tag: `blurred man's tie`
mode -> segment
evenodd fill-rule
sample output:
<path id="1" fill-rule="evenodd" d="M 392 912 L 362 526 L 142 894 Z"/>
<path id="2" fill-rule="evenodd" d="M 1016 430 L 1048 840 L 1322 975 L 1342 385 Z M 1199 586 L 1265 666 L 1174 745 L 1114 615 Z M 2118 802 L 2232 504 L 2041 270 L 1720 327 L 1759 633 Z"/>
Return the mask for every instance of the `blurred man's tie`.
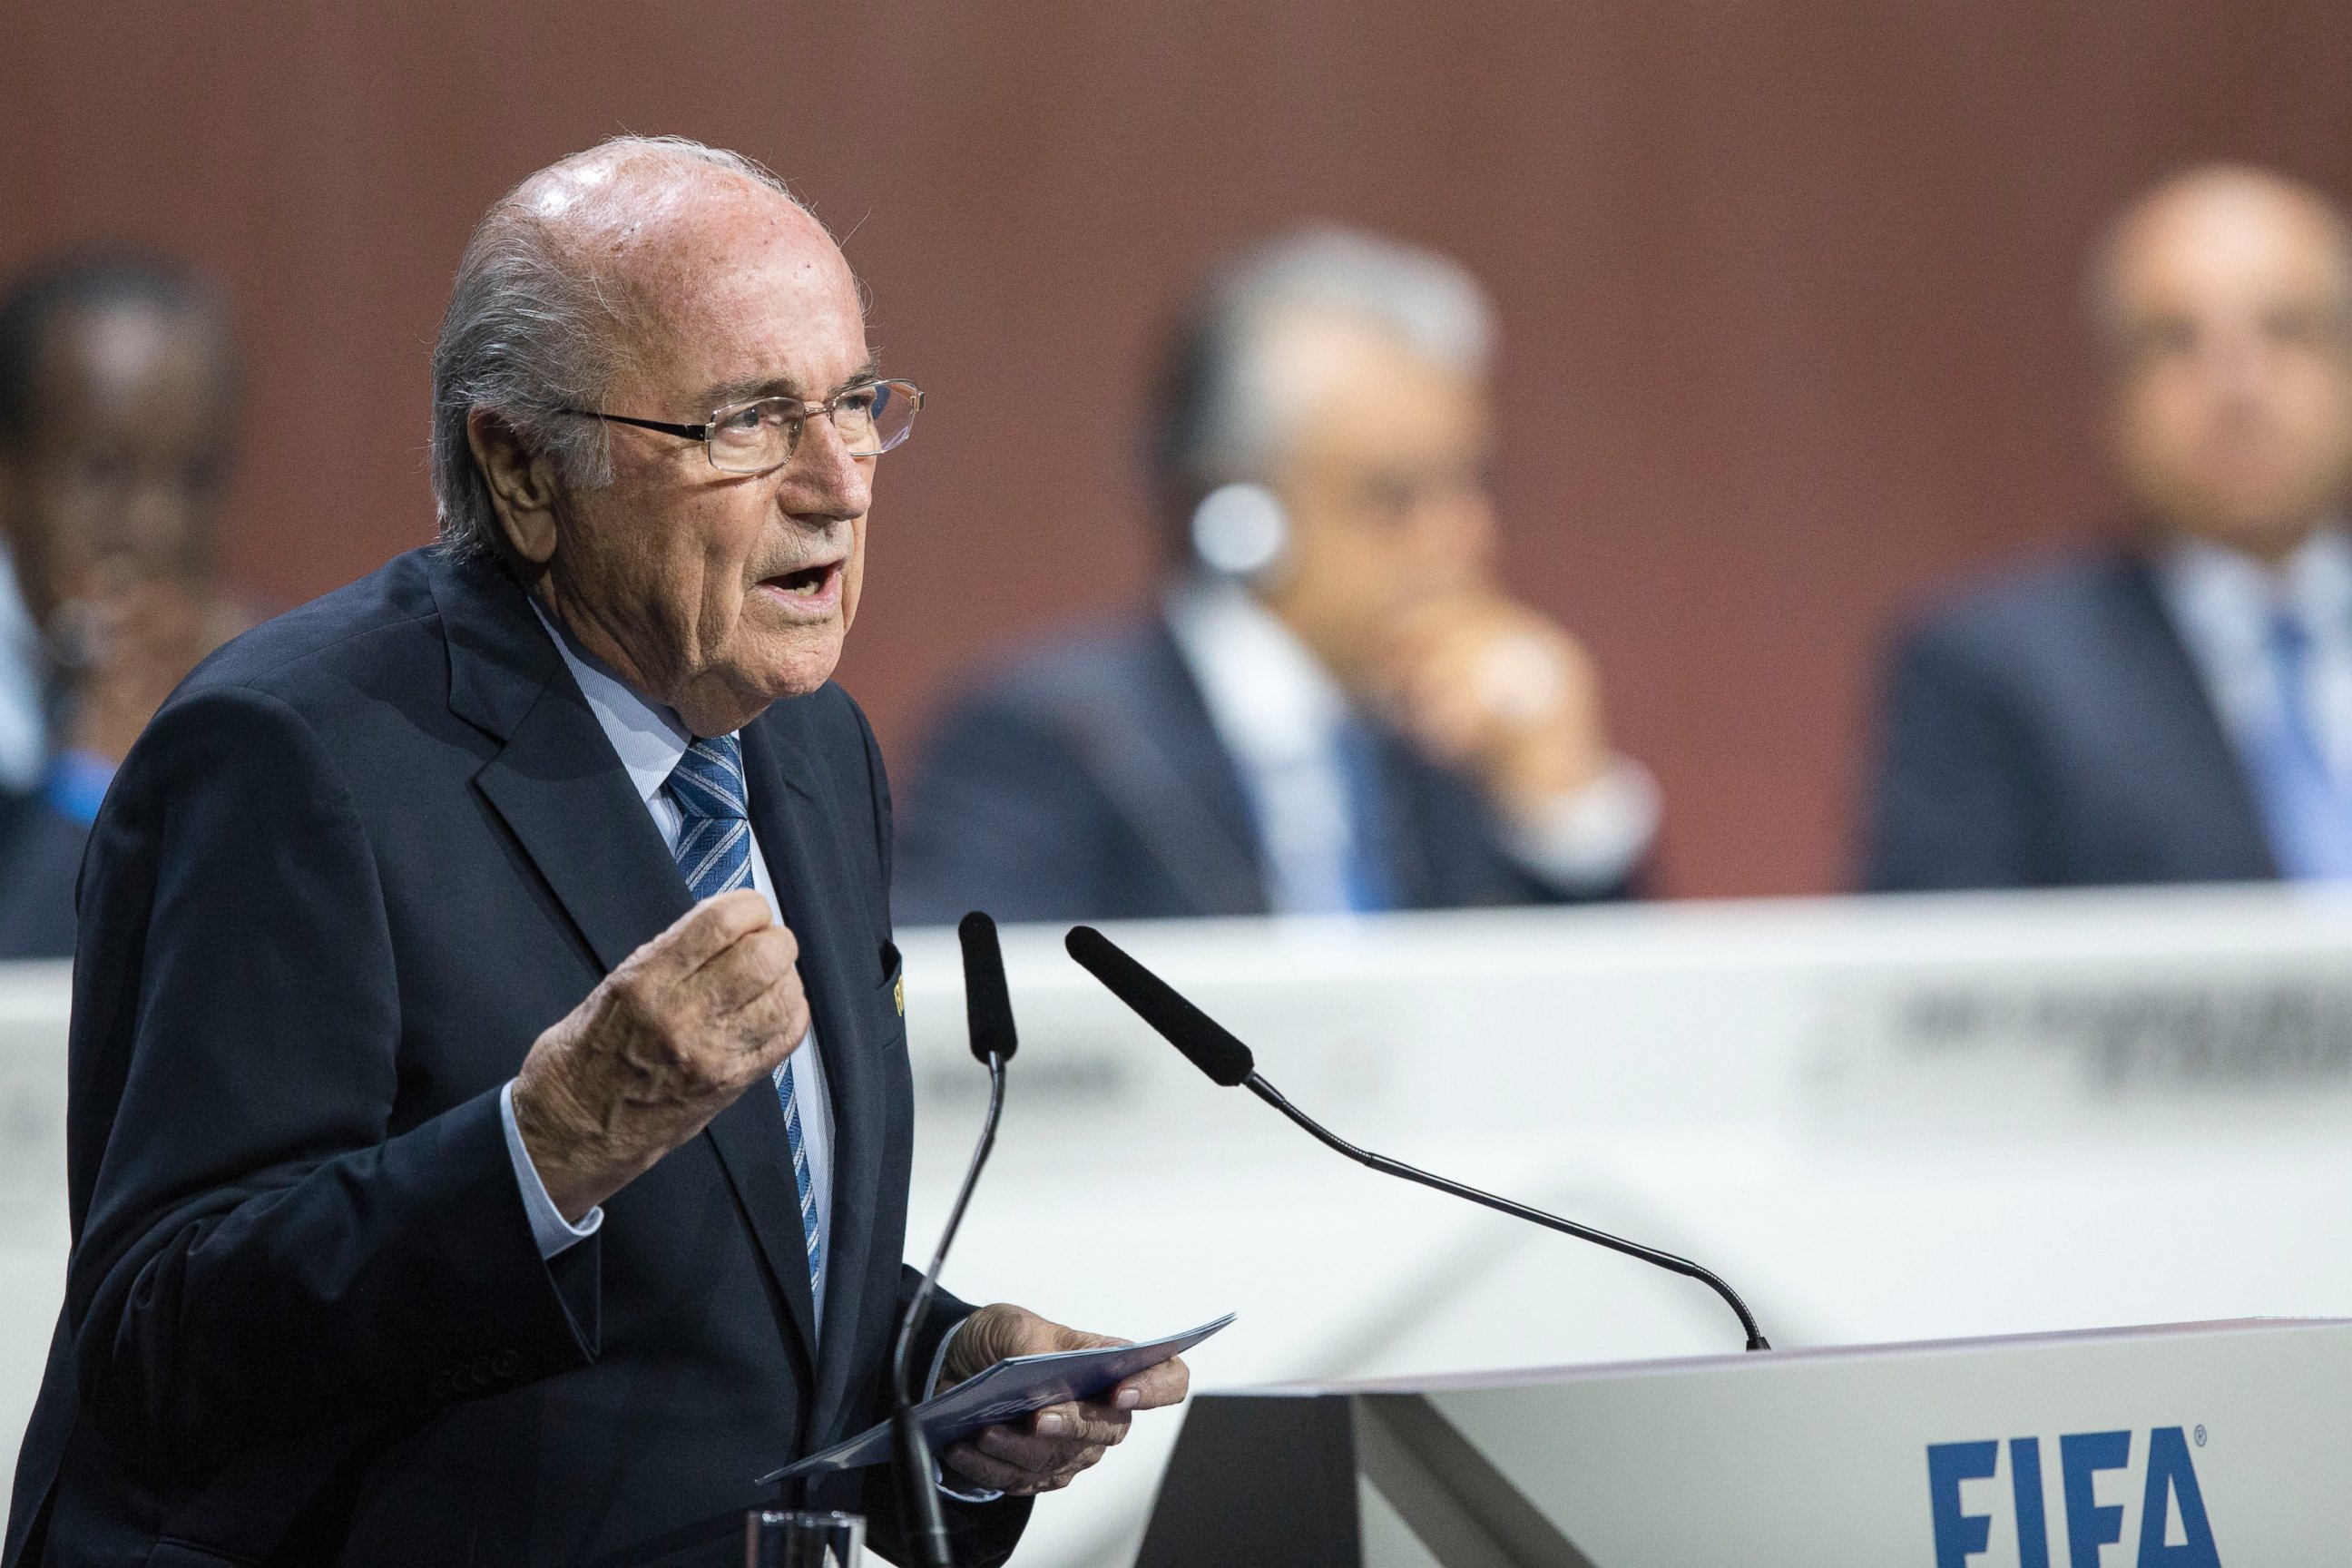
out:
<path id="1" fill-rule="evenodd" d="M 2273 615 L 2266 632 L 2265 647 L 2277 696 L 2275 718 L 2262 739 L 2255 756 L 2254 781 L 2282 874 L 2301 880 L 2352 879 L 2352 801 L 2332 767 L 2313 717 L 2312 637 L 2295 613 L 2283 609 Z"/>

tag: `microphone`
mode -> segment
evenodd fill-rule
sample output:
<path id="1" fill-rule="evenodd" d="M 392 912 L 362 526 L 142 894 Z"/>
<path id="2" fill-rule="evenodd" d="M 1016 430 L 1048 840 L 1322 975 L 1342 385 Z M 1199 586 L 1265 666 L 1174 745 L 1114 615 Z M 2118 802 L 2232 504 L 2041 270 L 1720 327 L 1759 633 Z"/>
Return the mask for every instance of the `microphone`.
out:
<path id="1" fill-rule="evenodd" d="M 973 910 L 958 926 L 965 981 L 968 1033 L 971 1052 L 990 1071 L 990 1096 L 982 1129 L 969 1167 L 929 1265 L 901 1321 L 894 1345 L 891 1366 L 895 1401 L 892 1422 L 903 1514 L 923 1568 L 954 1568 L 952 1551 L 937 1489 L 935 1462 L 915 1408 L 921 1397 L 910 1387 L 908 1362 L 913 1338 L 933 1296 L 941 1268 L 992 1148 L 1003 1103 L 1006 1067 L 1018 1044 L 996 927 L 990 915 Z"/>
<path id="2" fill-rule="evenodd" d="M 1420 1184 L 1611 1249 L 1703 1283 L 1718 1295 L 1738 1318 L 1749 1352 L 1770 1349 L 1748 1307 L 1725 1280 L 1696 1262 L 1453 1182 L 1347 1142 L 1299 1110 L 1256 1072 L 1250 1048 L 1171 987 L 1093 928 L 1076 925 L 1067 934 L 1065 946 L 1071 956 L 1219 1086 L 1246 1088 L 1328 1148 L 1375 1171 Z"/>
<path id="3" fill-rule="evenodd" d="M 1017 1037 L 996 927 L 991 916 L 973 910 L 957 927 L 964 964 L 969 1042 L 971 1054 L 993 1073 L 1008 1063 L 1017 1050 Z"/>
<path id="4" fill-rule="evenodd" d="M 1066 937 L 1066 949 L 1072 957 L 1220 1087 L 1244 1087 L 1255 1074 L 1250 1049 L 1187 999 L 1093 928 L 1082 925 L 1072 928 Z"/>

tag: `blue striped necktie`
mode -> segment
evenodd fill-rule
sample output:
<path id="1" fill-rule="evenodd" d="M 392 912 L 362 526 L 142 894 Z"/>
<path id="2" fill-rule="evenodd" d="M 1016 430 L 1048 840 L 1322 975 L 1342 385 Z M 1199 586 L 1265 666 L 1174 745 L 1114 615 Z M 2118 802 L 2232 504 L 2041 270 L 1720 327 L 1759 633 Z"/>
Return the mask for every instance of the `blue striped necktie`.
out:
<path id="1" fill-rule="evenodd" d="M 2290 611 L 2274 614 L 2264 637 L 2277 699 L 2276 717 L 2255 740 L 2252 770 L 2256 794 L 2281 871 L 2290 879 L 2308 880 L 2352 880 L 2352 798 L 2336 776 L 2315 722 L 2312 686 L 2313 637 L 2302 620 Z"/>
<path id="2" fill-rule="evenodd" d="M 665 786 L 684 817 L 674 854 L 691 894 L 697 901 L 752 885 L 747 788 L 738 738 L 729 735 L 694 742 L 679 761 Z M 819 1291 L 823 1264 L 823 1239 L 789 1058 L 775 1068 L 772 1079 L 782 1105 L 785 1135 L 797 1189 L 812 1289 Z"/>

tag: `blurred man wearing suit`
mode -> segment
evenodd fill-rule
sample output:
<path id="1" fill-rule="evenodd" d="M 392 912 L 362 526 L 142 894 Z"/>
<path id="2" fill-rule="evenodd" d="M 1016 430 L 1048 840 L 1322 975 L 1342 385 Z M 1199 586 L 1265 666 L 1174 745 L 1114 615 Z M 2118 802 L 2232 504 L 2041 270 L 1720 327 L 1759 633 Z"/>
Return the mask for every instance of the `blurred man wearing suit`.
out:
<path id="1" fill-rule="evenodd" d="M 1658 815 L 1654 783 L 1608 745 L 1591 661 L 1572 637 L 1503 589 L 1490 486 L 1494 440 L 1491 313 L 1482 289 L 1450 260 L 1364 235 L 1317 228 L 1245 255 L 1213 279 L 1179 335 L 1160 397 L 1152 462 L 1171 567 L 1156 614 L 1040 651 L 959 702 L 930 736 L 908 795 L 895 898 L 902 920 L 944 921 L 974 906 L 1027 921 L 1334 912 L 1554 901 L 1622 895 L 1648 850 Z"/>
<path id="2" fill-rule="evenodd" d="M 2341 512 L 2352 470 L 2352 238 L 2339 212 L 2315 191 L 2262 170 L 2209 166 L 2169 179 L 2124 213 L 2095 258 L 2088 282 L 2094 330 L 2105 362 L 2110 446 L 2136 505 L 2127 540 L 1969 593 L 1931 615 L 1902 647 L 1891 675 L 1864 881 L 1876 890 L 2352 878 L 2352 542 Z"/>
<path id="3" fill-rule="evenodd" d="M 29 275 L 0 306 L 0 529 L 11 563 L 0 604 L 0 759 L 30 744 L 34 772 L 26 787 L 0 801 L 0 958 L 70 957 L 75 939 L 74 885 L 89 828 L 112 773 L 155 709 L 203 654 L 236 629 L 231 604 L 209 587 L 213 529 L 228 464 L 236 374 L 220 302 L 185 267 L 160 258 L 120 254 L 66 258 Z"/>
<path id="4" fill-rule="evenodd" d="M 777 1500 L 750 1478 L 862 1427 L 883 1413 L 886 1352 L 912 1281 L 902 1261 L 913 1103 L 887 898 L 891 818 L 877 752 L 856 705 L 828 679 L 858 604 L 876 460 L 908 433 L 920 394 L 873 369 L 856 279 L 824 229 L 763 170 L 692 143 L 625 139 L 550 166 L 492 206 L 462 259 L 435 357 L 434 472 L 444 541 L 234 641 L 179 689 L 135 746 L 100 811 L 84 881 L 72 1023 L 68 1191 L 75 1240 L 64 1312 L 16 1478 L 6 1562 L 57 1564 L 740 1563 L 744 1509 Z M 1179 1398 L 1184 1372 L 1171 1362 L 1095 1401 L 989 1430 L 943 1455 L 962 1563 L 1002 1562 L 1034 1492 L 1063 1484 L 1122 1435 L 1131 1409 Z M 918 1371 L 956 1378 L 1005 1355 L 1099 1342 L 1011 1307 L 940 1302 L 919 1329 Z M 815 1482 L 809 1500 L 872 1515 L 885 1552 L 900 1551 L 895 1501 L 878 1470 Z"/>

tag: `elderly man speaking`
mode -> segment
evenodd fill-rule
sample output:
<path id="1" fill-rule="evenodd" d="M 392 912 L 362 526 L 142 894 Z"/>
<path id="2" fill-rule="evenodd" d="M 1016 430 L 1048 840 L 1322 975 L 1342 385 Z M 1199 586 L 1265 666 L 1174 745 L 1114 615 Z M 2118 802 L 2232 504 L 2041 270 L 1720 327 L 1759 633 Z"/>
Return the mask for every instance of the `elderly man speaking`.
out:
<path id="1" fill-rule="evenodd" d="M 488 212 L 463 258 L 435 359 L 434 467 L 444 539 L 236 641 L 189 679 L 130 755 L 99 818 L 82 882 L 71 1045 L 70 1196 L 75 1241 L 65 1310 L 16 1484 L 7 1564 L 542 1564 L 737 1563 L 753 1475 L 879 1417 L 888 1340 L 911 1279 L 902 1262 L 912 1099 L 887 896 L 892 830 L 879 755 L 856 705 L 828 681 L 857 606 L 876 459 L 908 434 L 921 394 L 877 373 L 849 267 L 820 225 L 755 164 L 687 142 L 625 139 L 535 174 Z M 960 1562 L 1001 1562 L 1018 1536 L 1030 1493 L 1061 1485 L 1121 1436 L 1130 1411 L 1181 1398 L 1185 1373 L 1171 1362 L 1105 1396 L 992 1430 L 944 1456 Z M 1015 1309 L 939 1303 L 918 1351 L 950 1379 L 1006 1355 L 1099 1342 Z M 841 1477 L 809 1500 L 867 1512 L 887 1553 L 898 1529 L 879 1471 Z"/>

